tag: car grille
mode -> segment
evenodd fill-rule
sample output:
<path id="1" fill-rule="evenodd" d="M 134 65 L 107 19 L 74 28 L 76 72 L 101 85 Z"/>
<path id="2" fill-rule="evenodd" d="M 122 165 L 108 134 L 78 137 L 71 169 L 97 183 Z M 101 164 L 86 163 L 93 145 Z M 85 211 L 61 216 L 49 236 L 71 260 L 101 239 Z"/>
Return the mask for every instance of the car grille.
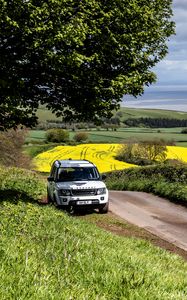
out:
<path id="1" fill-rule="evenodd" d="M 78 190 L 74 189 L 72 191 L 71 189 L 72 195 L 73 196 L 83 196 L 96 195 L 96 189 L 76 189 Z"/>

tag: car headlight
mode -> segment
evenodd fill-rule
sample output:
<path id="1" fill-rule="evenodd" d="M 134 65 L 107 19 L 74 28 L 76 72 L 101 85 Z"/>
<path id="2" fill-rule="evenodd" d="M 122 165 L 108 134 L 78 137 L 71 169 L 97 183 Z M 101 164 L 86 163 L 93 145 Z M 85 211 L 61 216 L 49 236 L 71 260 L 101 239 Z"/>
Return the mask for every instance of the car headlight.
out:
<path id="1" fill-rule="evenodd" d="M 98 189 L 97 190 L 97 195 L 106 194 L 106 188 L 100 188 Z"/>
<path id="2" fill-rule="evenodd" d="M 70 190 L 62 189 L 60 190 L 59 191 L 59 195 L 62 196 L 67 196 L 71 195 L 71 191 Z"/>

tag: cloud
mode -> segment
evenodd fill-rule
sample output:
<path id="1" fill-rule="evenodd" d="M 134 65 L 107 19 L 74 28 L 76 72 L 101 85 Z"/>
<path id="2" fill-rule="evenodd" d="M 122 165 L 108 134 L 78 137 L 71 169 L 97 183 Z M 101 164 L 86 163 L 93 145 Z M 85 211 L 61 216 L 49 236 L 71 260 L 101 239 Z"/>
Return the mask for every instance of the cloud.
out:
<path id="1" fill-rule="evenodd" d="M 187 29 L 186 31 L 187 25 L 187 0 L 174 0 L 172 6 L 173 10 L 173 14 L 174 14 L 172 19 L 176 22 L 176 35 L 171 36 L 168 42 L 168 53 L 164 60 L 158 63 L 153 70 L 157 76 L 157 80 L 158 84 L 162 84 L 162 82 L 166 82 L 172 84 L 187 84 Z"/>
<path id="2" fill-rule="evenodd" d="M 187 24 L 187 1 L 185 0 L 174 0 L 173 3 L 173 11 L 174 15 L 173 16 L 173 20 L 175 21 L 176 25 L 176 35 L 173 39 L 178 41 L 182 41 L 186 39 L 187 39 L 187 34 L 186 30 Z"/>
<path id="3" fill-rule="evenodd" d="M 186 9 L 187 11 L 187 1 L 185 0 L 174 0 L 173 3 L 173 7 L 176 8 Z"/>
<path id="4" fill-rule="evenodd" d="M 124 101 L 123 105 L 127 107 L 142 108 L 157 108 L 173 110 L 183 111 L 187 112 L 187 29 L 187 0 L 173 0 L 173 15 L 172 19 L 176 22 L 176 35 L 171 36 L 168 42 L 168 53 L 166 57 L 156 65 L 153 69 L 157 76 L 157 83 L 145 88 L 145 92 L 142 97 L 138 97 L 135 101 L 135 98 L 129 95 L 124 96 Z"/>
<path id="5" fill-rule="evenodd" d="M 160 63 L 160 68 L 166 69 L 169 70 L 183 70 L 187 71 L 187 60 L 165 60 L 161 62 Z"/>

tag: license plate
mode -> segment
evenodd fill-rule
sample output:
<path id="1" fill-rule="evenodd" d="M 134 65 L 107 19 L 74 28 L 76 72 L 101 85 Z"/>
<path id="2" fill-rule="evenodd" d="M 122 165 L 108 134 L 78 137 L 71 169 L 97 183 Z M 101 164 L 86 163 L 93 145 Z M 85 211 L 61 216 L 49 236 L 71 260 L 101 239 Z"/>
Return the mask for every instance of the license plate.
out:
<path id="1" fill-rule="evenodd" d="M 77 201 L 77 205 L 83 205 L 92 204 L 92 201 L 90 200 L 83 200 L 81 201 Z"/>

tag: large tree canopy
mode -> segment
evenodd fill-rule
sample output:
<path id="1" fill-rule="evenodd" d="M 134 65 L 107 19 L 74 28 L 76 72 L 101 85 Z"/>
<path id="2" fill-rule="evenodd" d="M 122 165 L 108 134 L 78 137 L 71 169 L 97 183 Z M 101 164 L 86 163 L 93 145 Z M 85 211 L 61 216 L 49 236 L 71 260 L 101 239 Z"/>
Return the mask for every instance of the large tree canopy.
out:
<path id="1" fill-rule="evenodd" d="M 156 76 L 150 69 L 167 54 L 167 41 L 170 35 L 174 33 L 174 24 L 171 20 L 172 13 L 171 6 L 171 0 L 57 0 L 12 0 L 8 1 L 0 0 L 0 129 L 13 127 L 19 124 L 32 125 L 36 122 L 35 113 L 39 104 L 45 104 L 47 108 L 67 119 L 92 120 L 110 116 L 113 109 L 118 108 L 121 99 L 124 94 L 130 94 L 136 96 L 142 94 L 144 86 L 155 82 Z"/>

